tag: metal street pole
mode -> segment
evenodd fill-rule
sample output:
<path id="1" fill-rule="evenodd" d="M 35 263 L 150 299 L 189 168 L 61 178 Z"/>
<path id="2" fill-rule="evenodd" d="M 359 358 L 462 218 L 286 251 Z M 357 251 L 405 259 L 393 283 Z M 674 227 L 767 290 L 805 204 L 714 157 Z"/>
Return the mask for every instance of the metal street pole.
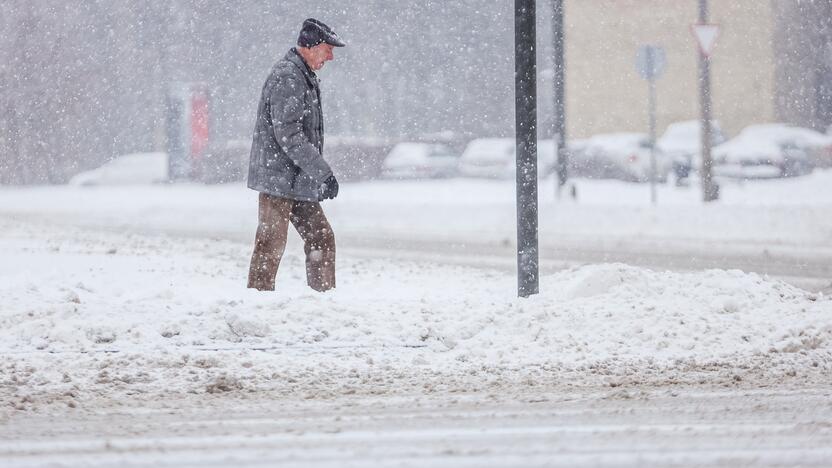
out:
<path id="1" fill-rule="evenodd" d="M 518 291 L 518 297 L 527 297 L 539 292 L 538 212 L 537 161 L 537 102 L 536 79 L 536 17 L 535 0 L 515 0 L 515 103 L 516 137 L 516 177 L 517 233 Z"/>
<path id="2" fill-rule="evenodd" d="M 654 206 L 657 202 L 657 195 L 656 180 L 657 176 L 656 147 L 656 88 L 655 77 L 651 77 L 648 81 L 648 87 L 649 127 L 650 149 L 650 174 L 651 196 L 651 202 Z M 651 53 L 655 49 L 650 49 Z M 655 59 L 651 57 L 651 62 Z"/>
<path id="3" fill-rule="evenodd" d="M 556 195 L 560 197 L 562 188 L 567 181 L 568 153 L 566 146 L 565 121 L 565 60 L 564 37 L 564 0 L 553 0 L 553 36 L 554 74 L 553 78 L 554 94 L 554 116 L 557 160 L 556 165 L 557 178 Z"/>
<path id="4" fill-rule="evenodd" d="M 640 47 L 636 56 L 636 67 L 640 76 L 648 82 L 648 103 L 650 159 L 650 169 L 648 177 L 650 183 L 651 203 L 655 205 L 657 201 L 657 192 L 656 181 L 657 177 L 656 146 L 656 81 L 663 72 L 666 65 L 665 53 L 662 47 L 648 44 Z"/>
<path id="5" fill-rule="evenodd" d="M 717 186 L 712 179 L 712 170 L 713 164 L 711 152 L 712 137 L 711 126 L 711 107 L 710 56 L 700 49 L 699 62 L 700 100 L 701 110 L 701 135 L 702 157 L 702 170 L 701 177 L 702 181 L 703 201 L 708 202 L 717 200 L 719 195 Z M 708 5 L 707 0 L 699 0 L 699 23 L 704 24 L 708 23 Z"/>

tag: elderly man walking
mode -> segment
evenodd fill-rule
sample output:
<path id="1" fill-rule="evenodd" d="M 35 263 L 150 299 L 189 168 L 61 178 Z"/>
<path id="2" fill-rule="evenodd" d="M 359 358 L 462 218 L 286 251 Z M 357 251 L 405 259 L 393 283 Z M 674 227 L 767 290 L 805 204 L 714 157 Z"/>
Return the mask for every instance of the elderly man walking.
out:
<path id="1" fill-rule="evenodd" d="M 333 48 L 345 45 L 335 32 L 325 24 L 314 19 L 307 19 L 302 26 L 297 43 L 272 69 L 263 87 L 257 115 L 249 164 L 248 187 L 259 192 L 259 220 L 249 272 L 248 287 L 260 290 L 273 290 L 277 271 L 286 245 L 289 222 L 293 225 L 304 242 L 307 284 L 318 292 L 335 288 L 335 236 L 319 202 L 337 197 L 339 186 L 330 167 L 323 157 L 324 130 L 319 82 L 315 73 L 333 58 Z"/>

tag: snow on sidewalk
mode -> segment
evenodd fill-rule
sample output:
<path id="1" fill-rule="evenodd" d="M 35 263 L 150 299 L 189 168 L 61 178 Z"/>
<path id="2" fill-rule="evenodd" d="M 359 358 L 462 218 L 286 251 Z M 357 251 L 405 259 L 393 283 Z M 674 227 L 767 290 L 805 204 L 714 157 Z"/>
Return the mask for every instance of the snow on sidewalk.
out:
<path id="1" fill-rule="evenodd" d="M 540 294 L 524 301 L 515 297 L 515 277 L 503 272 L 425 263 L 340 257 L 337 291 L 316 295 L 304 285 L 302 258 L 289 251 L 278 277 L 279 292 L 259 292 L 244 289 L 250 246 L 229 241 L 113 233 L 39 224 L 1 222 L 0 229 L 0 351 L 0 406 L 24 408 L 50 403 L 82 404 L 92 397 L 144 399 L 176 394 L 234 391 L 266 391 L 293 397 L 322 398 L 346 394 L 400 394 L 445 391 L 464 392 L 523 387 L 551 388 L 566 385 L 613 385 L 750 381 L 769 383 L 792 379 L 817 379 L 827 383 L 832 366 L 832 301 L 777 281 L 737 271 L 713 270 L 686 274 L 646 270 L 619 264 L 590 265 L 543 277 Z"/>

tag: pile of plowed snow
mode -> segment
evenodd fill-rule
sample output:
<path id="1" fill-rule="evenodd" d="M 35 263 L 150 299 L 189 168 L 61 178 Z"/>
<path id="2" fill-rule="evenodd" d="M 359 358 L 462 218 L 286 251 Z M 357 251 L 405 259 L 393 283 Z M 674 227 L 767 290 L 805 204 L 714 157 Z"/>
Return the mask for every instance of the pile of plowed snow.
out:
<path id="1" fill-rule="evenodd" d="M 542 277 L 539 294 L 528 299 L 515 298 L 515 278 L 511 273 L 456 266 L 340 256 L 337 291 L 315 294 L 304 285 L 303 259 L 289 252 L 281 265 L 277 292 L 260 292 L 244 289 L 251 247 L 233 242 L 117 234 L 24 224 L 2 225 L 0 288 L 0 403 L 21 407 L 47 400 L 78 404 L 91 397 L 132 395 L 136 398 L 154 398 L 161 394 L 267 390 L 281 396 L 320 397 L 356 393 L 401 393 L 579 385 L 607 385 L 732 382 L 759 379 L 820 378 L 832 369 L 832 300 L 777 281 L 738 271 L 713 270 L 689 273 L 658 272 L 619 264 L 589 265 Z"/>

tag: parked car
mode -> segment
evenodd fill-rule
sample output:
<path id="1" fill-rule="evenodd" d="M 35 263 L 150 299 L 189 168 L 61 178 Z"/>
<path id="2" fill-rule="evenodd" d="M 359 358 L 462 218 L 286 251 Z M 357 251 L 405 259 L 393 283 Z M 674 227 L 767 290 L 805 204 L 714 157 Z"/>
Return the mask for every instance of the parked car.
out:
<path id="1" fill-rule="evenodd" d="M 156 152 L 154 153 L 140 153 L 130 154 L 114 158 L 97 168 L 77 174 L 70 179 L 68 183 L 72 185 L 82 186 L 146 184 L 165 182 L 168 178 L 168 158 L 166 153 Z"/>
<path id="2" fill-rule="evenodd" d="M 767 135 L 767 137 L 784 144 L 792 144 L 805 151 L 809 159 L 810 164 L 815 167 L 827 167 L 832 166 L 832 136 L 828 135 L 822 133 L 811 129 L 783 124 L 761 124 L 747 127 L 746 130 L 757 135 Z"/>
<path id="3" fill-rule="evenodd" d="M 464 176 L 485 178 L 510 179 L 515 177 L 516 165 L 516 140 L 512 138 L 483 138 L 473 140 L 468 143 L 459 160 L 459 173 Z M 542 177 L 552 172 L 555 164 L 555 145 L 552 139 L 538 141 L 538 175 Z"/>
<path id="4" fill-rule="evenodd" d="M 729 177 L 756 178 L 786 177 L 803 175 L 811 172 L 813 165 L 808 151 L 815 147 L 815 135 L 807 134 L 807 130 L 780 124 L 762 124 L 745 127 L 739 135 L 713 149 L 714 174 Z"/>
<path id="5" fill-rule="evenodd" d="M 628 133 L 623 132 L 596 135 L 586 140 L 584 144 L 583 157 L 583 164 L 596 172 L 589 177 L 620 179 L 635 182 L 646 182 L 650 180 L 651 168 L 651 145 L 648 135 L 641 133 Z M 671 159 L 657 146 L 656 151 L 656 182 L 666 182 L 671 168 Z"/>
<path id="6" fill-rule="evenodd" d="M 445 178 L 457 175 L 459 160 L 459 155 L 454 153 L 448 146 L 436 143 L 402 142 L 395 145 L 382 163 L 382 176 L 386 178 L 413 178 L 417 179 L 428 178 Z"/>
<path id="7" fill-rule="evenodd" d="M 388 139 L 376 137 L 348 136 L 335 135 L 326 137 L 324 149 L 324 157 L 340 181 L 352 181 L 372 179 L 379 177 L 382 171 L 382 163 L 390 151 L 393 145 Z"/>
<path id="8" fill-rule="evenodd" d="M 698 120 L 690 120 L 672 123 L 667 127 L 664 133 L 657 141 L 657 145 L 667 156 L 672 162 L 673 169 L 678 181 L 687 177 L 692 170 L 698 170 L 701 166 L 701 153 L 702 141 L 701 132 L 702 122 Z M 718 121 L 711 121 L 711 142 L 712 148 L 724 143 L 726 140 Z"/>

